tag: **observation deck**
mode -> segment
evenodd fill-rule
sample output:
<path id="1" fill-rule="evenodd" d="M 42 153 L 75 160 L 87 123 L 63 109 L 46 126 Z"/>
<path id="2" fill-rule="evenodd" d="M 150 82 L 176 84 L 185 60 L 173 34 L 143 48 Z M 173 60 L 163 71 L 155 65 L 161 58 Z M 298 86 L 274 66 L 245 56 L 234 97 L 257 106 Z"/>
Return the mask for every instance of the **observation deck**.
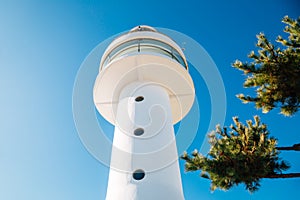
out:
<path id="1" fill-rule="evenodd" d="M 168 92 L 172 111 L 173 123 L 180 121 L 189 111 L 194 101 L 195 92 L 193 82 L 188 72 L 188 65 L 184 54 L 182 50 L 176 42 L 166 35 L 149 26 L 136 26 L 128 32 L 117 37 L 106 49 L 101 59 L 99 71 L 94 88 L 94 102 L 101 115 L 110 123 L 115 124 L 115 118 L 120 95 L 124 87 L 134 82 L 138 82 L 146 84 L 157 84 L 164 88 Z"/>
<path id="2" fill-rule="evenodd" d="M 108 66 L 112 62 L 125 56 L 131 56 L 145 54 L 161 56 L 171 59 L 177 62 L 182 65 L 185 69 L 189 69 L 184 55 L 181 49 L 172 39 L 165 35 L 159 32 L 155 29 L 149 26 L 137 26 L 129 31 L 129 32 L 122 35 L 113 41 L 108 47 L 103 56 L 101 60 L 100 69 L 101 70 Z"/>

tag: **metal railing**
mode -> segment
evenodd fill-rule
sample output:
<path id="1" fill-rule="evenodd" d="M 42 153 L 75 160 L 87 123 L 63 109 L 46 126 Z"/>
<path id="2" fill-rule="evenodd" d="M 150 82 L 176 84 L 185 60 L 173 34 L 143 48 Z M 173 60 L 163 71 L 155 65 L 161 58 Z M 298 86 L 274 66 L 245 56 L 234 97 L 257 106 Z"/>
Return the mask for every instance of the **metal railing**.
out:
<path id="1" fill-rule="evenodd" d="M 101 70 L 114 60 L 123 56 L 124 56 L 137 53 L 145 54 L 149 53 L 150 54 L 159 54 L 170 58 L 174 60 L 180 64 L 186 69 L 187 69 L 187 65 L 184 59 L 177 50 L 172 47 L 164 42 L 152 39 L 135 39 L 126 42 L 118 46 L 111 51 L 106 57 L 101 67 Z"/>

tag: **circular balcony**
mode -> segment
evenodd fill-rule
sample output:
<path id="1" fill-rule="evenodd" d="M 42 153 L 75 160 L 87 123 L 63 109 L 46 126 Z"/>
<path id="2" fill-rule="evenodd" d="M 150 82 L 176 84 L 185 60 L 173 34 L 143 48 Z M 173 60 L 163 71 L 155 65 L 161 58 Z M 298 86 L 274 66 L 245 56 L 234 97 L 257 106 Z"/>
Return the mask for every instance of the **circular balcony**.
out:
<path id="1" fill-rule="evenodd" d="M 99 71 L 94 88 L 94 102 L 97 109 L 105 119 L 114 125 L 115 121 L 116 112 L 120 98 L 120 94 L 127 85 L 139 83 L 139 88 L 144 84 L 157 84 L 164 88 L 168 93 L 172 110 L 173 123 L 176 123 L 184 117 L 190 109 L 193 103 L 195 94 L 193 82 L 188 70 L 187 62 L 182 50 L 171 38 L 161 33 L 157 32 L 154 28 L 146 26 L 139 26 L 132 29 L 128 32 L 118 37 L 112 41 L 105 51 L 101 59 Z"/>

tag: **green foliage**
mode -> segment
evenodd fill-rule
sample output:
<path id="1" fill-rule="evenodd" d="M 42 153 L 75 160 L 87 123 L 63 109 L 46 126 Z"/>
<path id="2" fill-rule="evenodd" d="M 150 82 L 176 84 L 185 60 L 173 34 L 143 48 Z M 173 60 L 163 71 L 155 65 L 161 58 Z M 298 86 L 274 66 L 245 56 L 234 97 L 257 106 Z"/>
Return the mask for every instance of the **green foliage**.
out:
<path id="1" fill-rule="evenodd" d="M 243 86 L 247 88 L 252 87 L 256 88 L 256 96 L 253 97 L 242 94 L 236 95 L 245 103 L 254 102 L 256 107 L 266 113 L 276 107 L 280 107 L 282 114 L 286 116 L 292 115 L 299 110 L 300 104 L 300 16 L 297 20 L 293 20 L 287 16 L 282 20 L 287 25 L 283 31 L 289 34 L 288 39 L 283 39 L 280 35 L 276 40 L 278 47 L 274 45 L 267 39 L 263 33 L 257 34 L 258 41 L 256 45 L 258 48 L 258 54 L 253 51 L 247 56 L 253 61 L 250 63 L 244 62 L 244 63 L 238 60 L 232 66 L 243 71 L 247 78 Z"/>
<path id="2" fill-rule="evenodd" d="M 201 176 L 211 180 L 211 190 L 213 191 L 217 188 L 228 190 L 233 186 L 243 183 L 248 191 L 253 192 L 259 188 L 260 184 L 260 179 L 275 174 L 280 174 L 283 170 L 287 170 L 289 167 L 284 161 L 280 161 L 276 147 L 277 140 L 269 136 L 269 133 L 265 124 L 260 123 L 259 116 L 254 116 L 254 123 L 250 120 L 247 121 L 246 125 L 240 122 L 237 117 L 232 118 L 235 124 L 230 126 L 231 131 L 228 131 L 226 127 L 222 128 L 217 125 L 216 130 L 209 134 L 209 143 L 211 144 L 211 148 L 207 156 L 202 156 L 196 149 L 190 156 L 186 152 L 180 157 L 186 161 L 185 166 L 185 171 L 194 171 L 201 170 Z"/>

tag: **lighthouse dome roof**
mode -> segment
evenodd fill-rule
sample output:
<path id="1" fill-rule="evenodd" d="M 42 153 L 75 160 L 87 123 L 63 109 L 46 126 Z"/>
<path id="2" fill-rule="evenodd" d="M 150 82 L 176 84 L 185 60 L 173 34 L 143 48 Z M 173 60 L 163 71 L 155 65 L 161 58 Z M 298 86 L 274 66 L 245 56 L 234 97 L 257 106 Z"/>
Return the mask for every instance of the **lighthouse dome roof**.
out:
<path id="1" fill-rule="evenodd" d="M 140 25 L 138 26 L 137 26 L 133 28 L 129 31 L 130 33 L 133 32 L 145 31 L 158 32 L 157 30 L 150 26 L 144 25 Z"/>

